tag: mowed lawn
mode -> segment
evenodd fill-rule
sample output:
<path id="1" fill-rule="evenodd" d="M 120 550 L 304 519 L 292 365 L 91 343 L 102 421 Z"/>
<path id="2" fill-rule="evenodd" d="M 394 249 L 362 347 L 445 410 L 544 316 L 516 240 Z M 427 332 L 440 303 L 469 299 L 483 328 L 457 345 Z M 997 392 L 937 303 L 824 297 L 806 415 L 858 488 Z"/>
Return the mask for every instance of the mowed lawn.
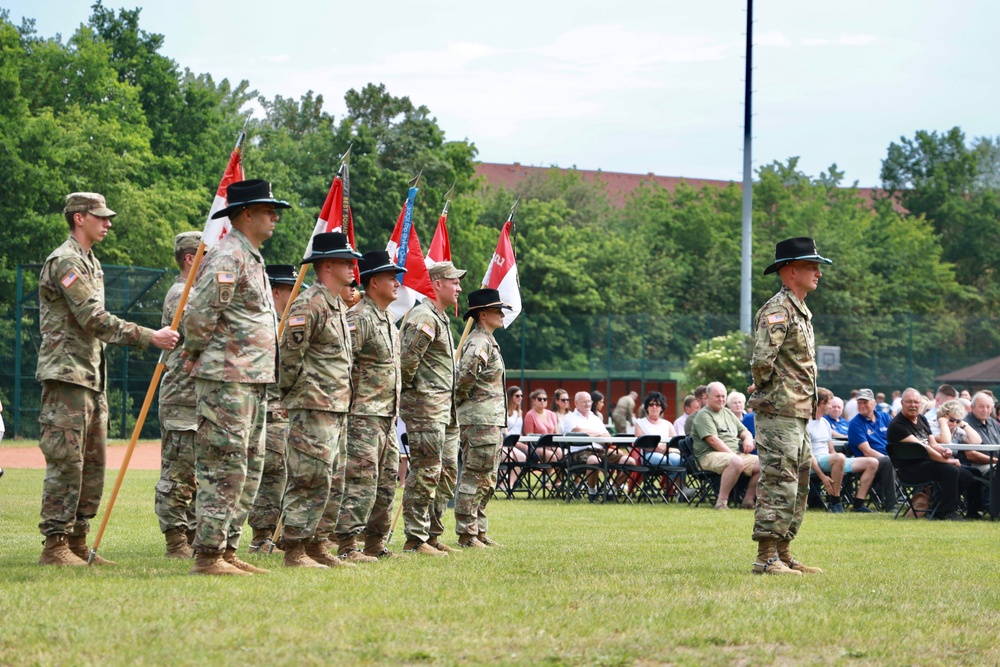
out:
<path id="1" fill-rule="evenodd" d="M 187 576 L 190 563 L 162 559 L 163 544 L 153 512 L 154 472 L 129 472 L 100 553 L 121 563 L 117 568 L 43 568 L 36 565 L 41 538 L 36 529 L 43 470 L 10 469 L 0 483 L 0 665 L 362 665 L 383 664 L 438 665 L 487 664 L 514 665 L 975 665 L 1000 663 L 1000 522 L 947 523 L 809 512 L 796 553 L 800 560 L 826 568 L 826 574 L 792 578 L 752 576 L 751 512 L 676 506 L 623 506 L 496 499 L 490 506 L 494 536 L 505 548 L 465 552 L 446 558 L 383 562 L 346 571 L 282 571 L 279 555 L 262 558 L 273 575 L 231 579 Z M 391 546 L 401 549 L 401 529 Z M 108 494 L 116 473 L 108 472 Z"/>

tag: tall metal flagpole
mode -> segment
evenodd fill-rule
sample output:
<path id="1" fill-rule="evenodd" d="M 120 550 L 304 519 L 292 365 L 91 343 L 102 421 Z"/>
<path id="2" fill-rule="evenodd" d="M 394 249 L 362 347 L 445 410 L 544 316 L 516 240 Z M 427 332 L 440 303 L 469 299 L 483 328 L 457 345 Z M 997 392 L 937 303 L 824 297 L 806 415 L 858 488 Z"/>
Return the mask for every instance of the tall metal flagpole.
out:
<path id="1" fill-rule="evenodd" d="M 747 335 L 751 332 L 752 271 L 752 180 L 751 126 L 752 110 L 751 104 L 752 88 L 752 48 L 753 0 L 747 0 L 747 10 L 744 117 L 742 217 L 742 249 L 740 307 L 740 330 Z"/>

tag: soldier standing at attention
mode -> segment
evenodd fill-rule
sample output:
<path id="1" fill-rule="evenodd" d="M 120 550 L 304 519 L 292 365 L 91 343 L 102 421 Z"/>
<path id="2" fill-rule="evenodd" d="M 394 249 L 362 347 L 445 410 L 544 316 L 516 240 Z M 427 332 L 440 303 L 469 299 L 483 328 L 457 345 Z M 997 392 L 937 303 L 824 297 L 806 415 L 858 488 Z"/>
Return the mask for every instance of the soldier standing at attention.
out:
<path id="1" fill-rule="evenodd" d="M 485 288 L 469 294 L 469 308 L 462 319 L 473 318 L 475 324 L 461 351 L 455 397 L 464 465 L 459 482 L 455 505 L 456 532 L 461 547 L 478 548 L 501 546 L 487 536 L 488 524 L 485 508 L 495 489 L 501 449 L 503 430 L 506 426 L 505 365 L 493 332 L 503 326 L 503 308 L 510 310 L 510 306 L 502 302 L 498 290 Z"/>
<path id="2" fill-rule="evenodd" d="M 821 276 L 820 263 L 832 264 L 831 260 L 821 257 L 812 238 L 798 237 L 776 243 L 775 261 L 764 271 L 765 276 L 778 271 L 783 287 L 757 312 L 752 360 L 753 385 L 748 389 L 752 395 L 748 403 L 756 415 L 756 439 L 761 471 L 759 482 L 752 539 L 758 542 L 758 555 L 752 571 L 757 574 L 797 574 L 822 572 L 819 568 L 804 566 L 790 555 L 790 543 L 800 528 L 807 501 L 811 463 L 811 439 L 806 427 L 817 403 L 817 371 L 811 313 L 804 301 L 807 294 L 816 289 Z"/>
<path id="3" fill-rule="evenodd" d="M 352 249 L 345 234 L 336 231 L 314 235 L 311 254 L 302 263 L 312 263 L 318 282 L 299 295 L 292 304 L 280 343 L 279 389 L 284 406 L 289 410 L 289 430 L 286 450 L 288 475 L 283 499 L 284 525 L 281 539 L 285 567 L 354 566 L 328 552 L 328 537 L 337 524 L 343 490 L 343 470 L 346 466 L 346 429 L 353 393 L 351 370 L 353 360 L 346 306 L 339 294 L 353 279 L 354 261 L 362 256 Z"/>
<path id="4" fill-rule="evenodd" d="M 385 558 L 394 556 L 384 545 L 389 532 L 399 456 L 395 427 L 400 392 L 399 367 L 400 350 L 397 330 L 387 308 L 397 297 L 399 285 L 397 274 L 407 271 L 392 262 L 387 251 L 372 251 L 358 261 L 364 293 L 359 303 L 347 312 L 354 359 L 351 374 L 354 391 L 353 408 L 348 418 L 347 457 L 344 492 L 335 534 L 338 542 L 338 555 L 350 561 L 360 561 L 362 553 L 357 544 L 357 537 L 364 532 L 364 557 Z"/>
<path id="5" fill-rule="evenodd" d="M 269 182 L 257 179 L 231 183 L 227 189 L 228 206 L 214 214 L 213 218 L 229 217 L 233 228 L 204 259 L 184 315 L 185 350 L 189 358 L 184 367 L 194 377 L 200 418 L 195 442 L 196 472 L 199 486 L 196 497 L 197 528 L 193 547 L 196 559 L 191 574 L 222 575 L 242 575 L 267 572 L 242 561 L 236 555 L 243 522 L 255 496 L 263 464 L 263 441 L 267 384 L 275 381 L 277 346 L 277 321 L 259 246 L 270 237 L 279 218 L 277 209 L 290 208 L 289 203 L 274 199 Z"/>
<path id="6" fill-rule="evenodd" d="M 267 402 L 264 462 L 260 484 L 247 521 L 253 530 L 250 551 L 260 553 L 261 548 L 269 545 L 276 529 L 281 510 L 281 501 L 286 482 L 286 464 L 285 449 L 288 432 L 288 411 L 281 404 L 277 382 L 268 385 L 266 396 Z M 265 267 L 277 315 L 281 317 L 287 305 L 298 277 L 294 265 L 272 265 Z"/>
<path id="7" fill-rule="evenodd" d="M 446 310 L 456 304 L 461 289 L 460 280 L 467 272 L 458 269 L 449 261 L 434 263 L 428 270 L 436 299 L 426 299 L 414 307 L 405 317 L 400 331 L 401 349 L 400 371 L 401 377 L 400 417 L 406 423 L 410 450 L 410 471 L 406 478 L 402 502 L 406 539 L 403 551 L 432 556 L 446 556 L 449 550 L 437 539 L 430 543 L 434 519 L 439 509 L 439 486 L 447 443 L 446 431 L 453 418 L 455 371 L 454 344 Z"/>
<path id="8" fill-rule="evenodd" d="M 198 421 L 194 381 L 183 369 L 183 330 L 181 326 L 179 347 L 164 356 L 165 369 L 159 389 L 159 418 L 161 430 L 161 476 L 155 488 L 155 510 L 161 531 L 166 537 L 166 558 L 191 558 L 195 524 L 195 496 L 197 489 L 194 444 Z M 161 324 L 167 327 L 172 323 L 201 239 L 201 232 L 193 231 L 179 234 L 175 238 L 174 254 L 180 273 L 165 295 Z"/>
<path id="9" fill-rule="evenodd" d="M 107 207 L 103 196 L 96 193 L 74 193 L 67 196 L 64 212 L 70 231 L 69 238 L 46 258 L 39 277 L 39 316 L 41 337 L 35 378 L 42 384 L 39 445 L 47 461 L 39 527 L 45 539 L 39 565 L 84 566 L 90 554 L 86 542 L 90 519 L 97 515 L 104 485 L 108 415 L 105 348 L 106 343 L 146 348 L 151 343 L 162 350 L 173 350 L 179 335 L 168 327 L 155 331 L 120 319 L 105 310 L 102 266 L 91 249 L 106 236 L 116 213 Z M 113 564 L 95 554 L 95 564 Z"/>

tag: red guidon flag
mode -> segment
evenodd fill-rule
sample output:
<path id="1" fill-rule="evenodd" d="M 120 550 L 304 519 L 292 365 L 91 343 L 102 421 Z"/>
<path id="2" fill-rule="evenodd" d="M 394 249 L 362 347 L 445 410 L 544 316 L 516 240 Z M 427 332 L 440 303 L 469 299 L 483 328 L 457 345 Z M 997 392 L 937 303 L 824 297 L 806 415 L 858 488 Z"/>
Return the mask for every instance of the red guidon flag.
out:
<path id="1" fill-rule="evenodd" d="M 443 261 L 451 261 L 452 257 L 451 253 L 450 244 L 446 223 L 447 217 L 447 213 L 443 213 L 440 218 L 425 261 L 428 267 L 432 264 Z"/>
<path id="2" fill-rule="evenodd" d="M 415 226 L 410 226 L 404 267 L 408 270 L 405 274 L 400 274 L 401 287 L 398 292 L 398 298 L 390 304 L 389 311 L 397 321 L 402 318 L 418 301 L 422 301 L 425 297 L 434 298 L 434 293 L 424 256 L 420 246 Z M 401 240 L 406 208 L 404 204 L 386 249 L 393 262 L 398 261 Z"/>
<path id="3" fill-rule="evenodd" d="M 343 209 L 344 187 L 342 179 L 338 175 L 334 179 L 304 254 L 304 260 L 312 253 L 312 240 L 317 234 L 329 232 L 343 232 Z M 348 207 L 347 236 L 351 248 L 356 249 L 353 222 L 353 210 Z M 360 285 L 360 277 L 357 262 L 354 262 L 354 273 L 355 279 Z"/>
<path id="4" fill-rule="evenodd" d="M 502 228 L 496 249 L 482 282 L 482 286 L 498 290 L 501 300 L 512 307 L 512 311 L 504 311 L 504 327 L 507 328 L 516 319 L 522 308 L 517 271 L 516 260 L 510 240 L 510 231 L 512 223 L 509 219 Z"/>
<path id="5" fill-rule="evenodd" d="M 218 211 L 227 206 L 226 189 L 231 183 L 245 180 L 241 157 L 241 151 L 238 147 L 232 152 L 226 169 L 218 187 L 202 236 L 206 249 L 213 247 L 231 230 L 231 223 L 228 216 L 213 220 L 212 216 Z"/>

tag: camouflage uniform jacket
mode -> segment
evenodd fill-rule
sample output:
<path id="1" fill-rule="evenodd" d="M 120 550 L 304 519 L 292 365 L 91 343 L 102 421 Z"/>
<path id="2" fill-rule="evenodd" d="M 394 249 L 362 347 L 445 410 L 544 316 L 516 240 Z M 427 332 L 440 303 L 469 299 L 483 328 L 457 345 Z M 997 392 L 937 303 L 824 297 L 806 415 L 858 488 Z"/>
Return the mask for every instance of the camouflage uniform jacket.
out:
<path id="1" fill-rule="evenodd" d="M 458 421 L 460 425 L 506 426 L 505 366 L 499 347 L 492 334 L 476 325 L 468 337 L 462 349 L 455 393 Z"/>
<path id="2" fill-rule="evenodd" d="M 401 347 L 400 370 L 402 387 L 400 400 L 399 413 L 409 428 L 423 424 L 448 423 L 452 421 L 455 379 L 454 344 L 447 316 L 437 310 L 433 302 L 428 299 L 415 306 L 407 315 L 402 324 L 400 335 Z"/>
<path id="3" fill-rule="evenodd" d="M 754 345 L 751 368 L 756 389 L 747 403 L 757 412 L 772 415 L 812 419 L 816 403 L 817 372 L 814 337 L 810 310 L 790 289 L 784 287 L 757 312 Z"/>
<path id="4" fill-rule="evenodd" d="M 159 418 L 162 425 L 169 430 L 194 430 L 197 426 L 197 404 L 193 379 L 183 369 L 185 359 L 182 355 L 184 342 L 183 326 L 179 327 L 180 338 L 174 350 L 163 353 L 165 369 L 159 391 Z M 162 326 L 170 326 L 176 312 L 186 280 L 179 275 L 165 296 L 161 321 Z"/>
<path id="5" fill-rule="evenodd" d="M 400 351 L 398 334 L 390 314 L 379 307 L 367 294 L 347 314 L 354 356 L 354 364 L 352 368 L 352 378 L 355 391 L 352 414 L 388 417 L 396 417 L 400 392 L 400 376 L 399 369 Z"/>
<path id="6" fill-rule="evenodd" d="M 277 342 L 277 323 L 272 296 L 266 276 L 262 257 L 242 232 L 234 227 L 205 258 L 193 287 L 183 320 L 185 335 L 184 350 L 195 361 L 191 377 L 218 381 L 244 383 L 267 383 L 275 381 Z"/>
<path id="7" fill-rule="evenodd" d="M 346 303 L 321 283 L 316 283 L 296 298 L 290 309 L 280 343 L 280 370 L 278 384 L 283 406 L 289 409 L 305 409 L 345 413 L 350 411 L 352 395 L 351 369 L 353 360 Z"/>
<path id="8" fill-rule="evenodd" d="M 49 255 L 42 268 L 39 279 L 40 327 L 41 336 L 36 371 L 37 381 L 55 380 L 81 386 L 99 392 L 105 391 L 106 383 L 105 344 L 127 345 L 147 348 L 155 332 L 112 315 L 105 310 L 103 274 L 100 263 L 91 251 L 84 251 L 78 240 L 72 236 Z"/>

